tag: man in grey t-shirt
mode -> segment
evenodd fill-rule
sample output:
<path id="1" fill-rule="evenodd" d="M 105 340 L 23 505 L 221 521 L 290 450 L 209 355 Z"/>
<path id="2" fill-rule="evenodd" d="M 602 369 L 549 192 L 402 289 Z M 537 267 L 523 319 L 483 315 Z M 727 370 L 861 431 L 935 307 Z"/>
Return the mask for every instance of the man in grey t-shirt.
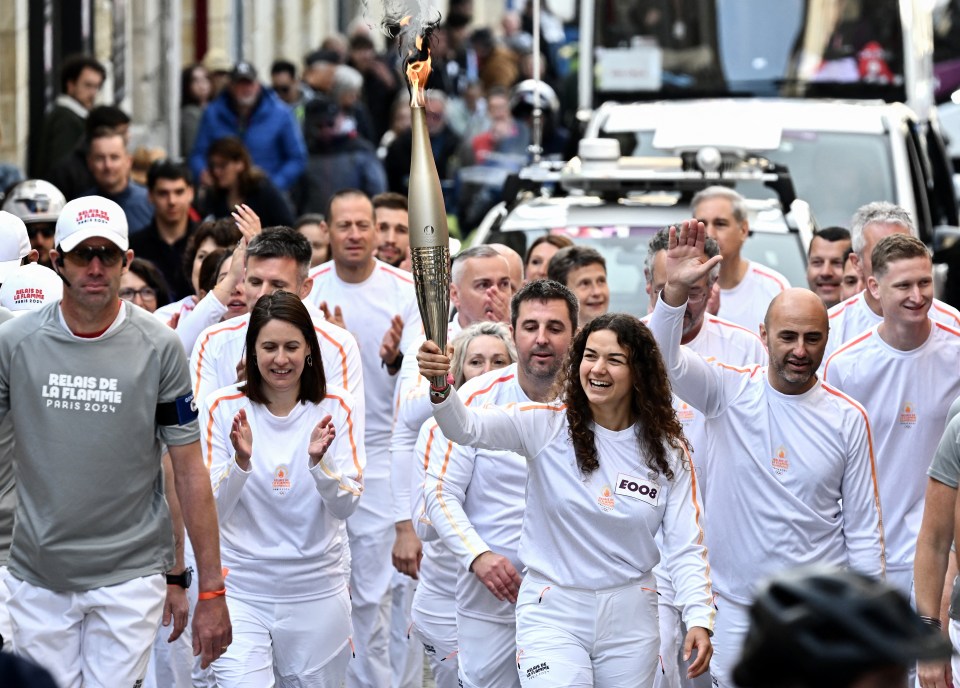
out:
<path id="1" fill-rule="evenodd" d="M 916 546 L 914 573 L 914 584 L 917 610 L 923 620 L 932 625 L 941 626 L 941 603 L 954 534 L 954 522 L 955 506 L 960 475 L 960 397 L 951 404 L 947 417 L 948 422 L 929 469 L 923 516 Z M 923 663 L 918 666 L 918 675 L 921 685 L 930 688 L 946 688 L 949 683 L 951 666 L 947 661 Z M 960 632 L 960 579 L 955 579 L 953 586 L 950 609 L 950 636 L 956 649 Z M 960 660 L 954 659 L 953 674 L 956 678 L 960 674 Z"/>
<path id="2" fill-rule="evenodd" d="M 51 258 L 64 283 L 63 299 L 4 324 L 0 338 L 0 417 L 13 419 L 18 501 L 7 579 L 14 651 L 49 669 L 62 686 L 137 686 L 142 681 L 163 608 L 166 589 L 164 574 L 173 564 L 173 537 L 168 507 L 162 493 L 161 445 L 169 447 L 184 519 L 196 552 L 200 597 L 193 622 L 194 650 L 209 665 L 232 641 L 220 560 L 217 519 L 209 479 L 202 462 L 186 361 L 177 336 L 147 312 L 118 299 L 120 277 L 134 254 L 128 250 L 127 219 L 117 203 L 93 195 L 68 202 L 58 219 Z"/>

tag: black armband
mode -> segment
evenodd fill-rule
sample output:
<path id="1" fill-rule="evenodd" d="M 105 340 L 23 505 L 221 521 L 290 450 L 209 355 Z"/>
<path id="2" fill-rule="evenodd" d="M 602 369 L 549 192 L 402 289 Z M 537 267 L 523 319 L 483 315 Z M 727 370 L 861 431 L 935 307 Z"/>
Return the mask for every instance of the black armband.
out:
<path id="1" fill-rule="evenodd" d="M 157 424 L 163 426 L 186 425 L 198 418 L 198 410 L 192 393 L 189 393 L 169 402 L 162 402 L 157 404 L 155 418 Z"/>

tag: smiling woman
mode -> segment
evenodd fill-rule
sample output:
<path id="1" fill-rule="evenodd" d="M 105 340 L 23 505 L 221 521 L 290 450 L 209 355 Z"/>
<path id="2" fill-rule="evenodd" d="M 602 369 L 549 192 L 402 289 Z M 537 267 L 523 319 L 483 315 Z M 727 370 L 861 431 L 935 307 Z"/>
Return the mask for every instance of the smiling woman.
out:
<path id="1" fill-rule="evenodd" d="M 660 561 L 674 577 L 688 632 L 685 645 L 686 657 L 695 656 L 688 676 L 701 675 L 709 666 L 714 609 L 700 524 L 696 482 L 679 421 L 674 412 L 664 364 L 651 334 L 633 315 L 605 314 L 592 319 L 574 338 L 559 382 L 560 398 L 552 403 L 533 402 L 478 408 L 466 406 L 451 387 L 433 388 L 434 416 L 445 437 L 462 445 L 515 452 L 527 459 L 526 501 L 518 556 L 527 569 L 516 599 L 517 666 L 521 685 L 544 688 L 622 685 L 622 676 L 631 675 L 631 685 L 652 686 L 658 663 L 659 642 L 656 583 L 651 569 Z M 429 341 L 419 353 L 420 374 L 428 378 L 445 377 L 450 361 Z M 630 617 L 628 627 L 620 619 Z"/>
<path id="2" fill-rule="evenodd" d="M 343 548 L 341 521 L 354 512 L 363 489 L 363 444 L 354 427 L 353 397 L 345 390 L 326 383 L 316 332 L 309 314 L 299 296 L 281 291 L 260 297 L 252 311 L 245 341 L 248 354 L 247 381 L 214 392 L 205 402 L 202 417 L 206 419 L 206 441 L 202 444 L 210 472 L 220 519 L 222 559 L 230 570 L 231 586 L 227 602 L 238 640 L 213 666 L 218 686 L 269 685 L 275 673 L 288 677 L 310 677 L 318 686 L 341 685 L 350 656 L 351 616 L 342 562 Z M 282 577 L 283 586 L 271 584 Z"/>

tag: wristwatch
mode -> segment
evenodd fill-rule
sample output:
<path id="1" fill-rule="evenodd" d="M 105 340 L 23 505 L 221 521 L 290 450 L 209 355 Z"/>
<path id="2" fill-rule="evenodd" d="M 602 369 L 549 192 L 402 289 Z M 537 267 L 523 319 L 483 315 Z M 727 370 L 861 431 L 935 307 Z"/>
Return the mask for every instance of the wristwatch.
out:
<path id="1" fill-rule="evenodd" d="M 189 566 L 180 574 L 175 575 L 171 574 L 166 574 L 166 581 L 167 585 L 177 585 L 185 589 L 189 588 L 191 586 L 193 574 L 193 569 Z"/>

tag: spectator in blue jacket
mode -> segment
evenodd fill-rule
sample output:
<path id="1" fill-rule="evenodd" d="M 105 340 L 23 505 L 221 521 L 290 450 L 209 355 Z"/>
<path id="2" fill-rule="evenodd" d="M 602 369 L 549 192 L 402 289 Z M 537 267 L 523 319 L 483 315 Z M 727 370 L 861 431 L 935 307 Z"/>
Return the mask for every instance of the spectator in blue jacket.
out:
<path id="1" fill-rule="evenodd" d="M 212 142 L 231 135 L 240 139 L 249 152 L 256 166 L 265 172 L 276 186 L 285 191 L 291 188 L 303 173 L 306 163 L 307 153 L 301 130 L 292 112 L 275 94 L 263 88 L 258 80 L 255 68 L 249 62 L 239 62 L 233 69 L 228 87 L 208 105 L 203 115 L 190 160 L 192 171 L 205 182 L 208 178 L 203 175 L 208 150 Z"/>

